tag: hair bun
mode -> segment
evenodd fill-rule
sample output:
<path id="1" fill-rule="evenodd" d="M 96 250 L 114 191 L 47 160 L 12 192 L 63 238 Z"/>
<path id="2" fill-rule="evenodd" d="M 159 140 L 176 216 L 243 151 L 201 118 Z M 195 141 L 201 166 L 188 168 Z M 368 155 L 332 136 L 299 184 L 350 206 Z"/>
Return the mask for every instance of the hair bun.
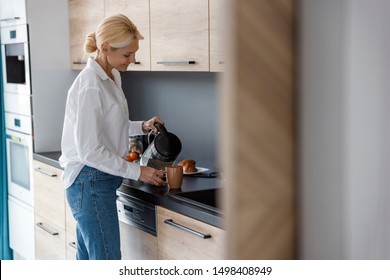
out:
<path id="1" fill-rule="evenodd" d="M 96 51 L 97 50 L 96 39 L 96 33 L 94 32 L 92 32 L 87 35 L 84 46 L 84 50 L 88 53 L 92 53 Z"/>

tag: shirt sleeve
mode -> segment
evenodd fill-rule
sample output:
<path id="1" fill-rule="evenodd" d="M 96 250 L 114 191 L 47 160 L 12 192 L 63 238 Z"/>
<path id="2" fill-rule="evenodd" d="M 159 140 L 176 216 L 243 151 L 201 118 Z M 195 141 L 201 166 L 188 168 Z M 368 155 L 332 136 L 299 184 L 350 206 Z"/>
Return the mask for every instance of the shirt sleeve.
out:
<path id="1" fill-rule="evenodd" d="M 129 128 L 129 136 L 143 135 L 145 134 L 143 130 L 142 129 L 142 125 L 143 121 L 133 121 L 129 120 L 130 125 Z"/>
<path id="2" fill-rule="evenodd" d="M 103 113 L 102 102 L 100 96 L 100 90 L 96 88 L 91 88 L 80 91 L 77 106 L 77 116 L 75 126 L 75 143 L 76 149 L 82 163 L 106 173 L 125 178 L 128 178 L 137 180 L 140 175 L 140 167 L 138 164 L 127 162 L 120 156 L 115 153 L 108 150 L 102 143 L 102 138 L 104 133 L 102 125 Z"/>

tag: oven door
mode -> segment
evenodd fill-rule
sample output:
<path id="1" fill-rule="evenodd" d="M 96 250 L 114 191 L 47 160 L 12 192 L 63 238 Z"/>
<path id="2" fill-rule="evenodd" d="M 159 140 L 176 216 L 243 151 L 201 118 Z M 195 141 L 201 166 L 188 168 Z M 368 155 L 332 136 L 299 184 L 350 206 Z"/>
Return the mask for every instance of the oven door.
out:
<path id="1" fill-rule="evenodd" d="M 22 201 L 28 205 L 33 206 L 33 175 L 31 171 L 32 170 L 33 152 L 32 135 L 28 135 L 10 130 L 6 129 L 7 164 L 8 184 L 8 194 Z"/>
<path id="2" fill-rule="evenodd" d="M 27 25 L 19 25 L 15 26 L 5 27 L 1 28 L 2 57 L 3 69 L 4 92 L 31 95 L 30 78 L 30 63 L 29 54 L 28 33 L 28 29 Z"/>

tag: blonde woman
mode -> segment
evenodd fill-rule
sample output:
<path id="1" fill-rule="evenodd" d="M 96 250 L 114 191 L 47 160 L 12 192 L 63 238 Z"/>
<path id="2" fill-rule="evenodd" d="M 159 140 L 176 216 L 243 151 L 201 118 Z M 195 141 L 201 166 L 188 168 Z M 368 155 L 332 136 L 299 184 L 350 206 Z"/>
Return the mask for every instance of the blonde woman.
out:
<path id="1" fill-rule="evenodd" d="M 77 236 L 77 259 L 121 259 L 119 229 L 116 205 L 116 189 L 120 186 L 123 177 L 138 180 L 158 186 L 163 184 L 163 174 L 161 170 L 128 162 L 124 160 L 128 150 L 128 136 L 144 134 L 151 130 L 157 132 L 155 123 L 164 123 L 157 116 L 147 121 L 130 121 L 127 103 L 121 85 L 121 79 L 119 71 L 126 71 L 129 64 L 135 62 L 135 54 L 139 48 L 138 41 L 143 38 L 133 23 L 125 15 L 116 15 L 104 19 L 94 32 L 87 36 L 85 44 L 85 51 L 89 53 L 97 51 L 96 57 L 88 59 L 86 66 L 80 73 L 69 90 L 66 105 L 62 139 L 62 154 L 60 158 L 60 163 L 64 170 L 62 178 L 66 191 L 67 199 L 77 224 L 76 232 Z"/>

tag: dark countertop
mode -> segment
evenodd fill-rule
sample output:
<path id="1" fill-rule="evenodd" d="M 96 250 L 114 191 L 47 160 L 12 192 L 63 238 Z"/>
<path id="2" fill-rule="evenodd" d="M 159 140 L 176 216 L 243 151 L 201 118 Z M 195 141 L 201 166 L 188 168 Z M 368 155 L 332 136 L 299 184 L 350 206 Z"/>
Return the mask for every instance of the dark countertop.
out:
<path id="1" fill-rule="evenodd" d="M 188 176 L 184 176 L 181 190 L 171 190 L 166 186 L 158 187 L 143 183 L 143 182 L 124 179 L 121 187 L 117 190 L 118 194 L 126 196 L 129 195 L 166 208 L 179 213 L 201 221 L 218 227 L 223 228 L 223 214 L 218 210 L 206 209 L 176 199 L 168 194 L 174 194 L 178 192 L 184 192 L 218 188 L 220 187 L 220 179 L 216 178 L 201 178 Z M 43 153 L 33 153 L 33 159 L 61 169 L 58 160 L 62 152 L 47 152 Z"/>
<path id="2" fill-rule="evenodd" d="M 33 159 L 49 165 L 57 168 L 62 169 L 60 165 L 59 164 L 59 157 L 61 156 L 61 152 L 60 151 L 56 151 L 54 152 L 35 153 L 33 155 Z"/>

